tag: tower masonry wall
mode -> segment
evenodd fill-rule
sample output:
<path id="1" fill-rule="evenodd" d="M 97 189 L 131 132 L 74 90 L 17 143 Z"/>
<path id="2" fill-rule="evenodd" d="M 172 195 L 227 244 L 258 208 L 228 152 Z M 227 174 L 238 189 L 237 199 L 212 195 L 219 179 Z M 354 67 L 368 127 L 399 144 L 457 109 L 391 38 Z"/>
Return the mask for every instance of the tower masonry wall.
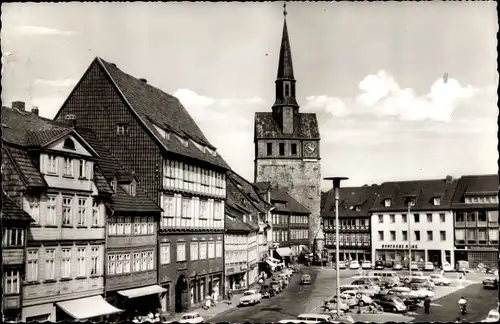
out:
<path id="1" fill-rule="evenodd" d="M 309 237 L 310 247 L 313 247 L 314 236 L 323 236 L 318 232 L 320 229 L 320 192 L 321 172 L 319 160 L 311 161 L 306 161 L 295 159 L 286 160 L 282 159 L 257 159 L 256 164 L 256 181 L 269 181 L 273 187 L 286 189 L 289 194 L 311 212 L 309 220 Z"/>

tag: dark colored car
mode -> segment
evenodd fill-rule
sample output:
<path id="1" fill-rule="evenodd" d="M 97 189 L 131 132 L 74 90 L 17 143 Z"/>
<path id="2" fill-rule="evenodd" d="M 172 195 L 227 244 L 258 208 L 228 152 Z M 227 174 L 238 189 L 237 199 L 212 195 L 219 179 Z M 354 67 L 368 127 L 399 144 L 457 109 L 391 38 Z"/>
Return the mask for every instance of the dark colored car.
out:
<path id="1" fill-rule="evenodd" d="M 389 296 L 396 296 L 400 298 L 404 303 L 407 307 L 409 309 L 413 309 L 417 308 L 420 302 L 420 300 L 418 298 L 406 296 L 400 292 L 394 290 L 390 290 L 390 289 L 386 291 L 385 294 Z"/>
<path id="2" fill-rule="evenodd" d="M 260 292 L 262 296 L 262 298 L 269 298 L 274 296 L 275 294 L 274 288 L 273 290 L 270 285 L 266 284 L 261 286 Z"/>
<path id="3" fill-rule="evenodd" d="M 487 278 L 483 280 L 482 284 L 484 289 L 497 289 L 498 287 L 498 278 Z"/>
<path id="4" fill-rule="evenodd" d="M 396 296 L 392 295 L 377 294 L 373 297 L 373 301 L 383 308 L 384 311 L 397 312 L 406 312 L 408 309 L 403 300 Z"/>
<path id="5" fill-rule="evenodd" d="M 415 288 L 424 288 L 433 291 L 434 289 L 434 284 L 428 280 L 423 278 L 411 278 L 407 284 L 408 287 L 412 289 Z"/>
<path id="6" fill-rule="evenodd" d="M 271 283 L 269 284 L 271 288 L 274 292 L 276 294 L 280 293 L 282 289 L 281 290 L 281 286 L 280 283 L 276 281 L 271 281 L 273 282 L 269 282 Z"/>
<path id="7" fill-rule="evenodd" d="M 377 270 L 383 270 L 385 266 L 383 261 L 379 261 L 381 260 L 375 262 L 375 264 L 374 269 Z"/>

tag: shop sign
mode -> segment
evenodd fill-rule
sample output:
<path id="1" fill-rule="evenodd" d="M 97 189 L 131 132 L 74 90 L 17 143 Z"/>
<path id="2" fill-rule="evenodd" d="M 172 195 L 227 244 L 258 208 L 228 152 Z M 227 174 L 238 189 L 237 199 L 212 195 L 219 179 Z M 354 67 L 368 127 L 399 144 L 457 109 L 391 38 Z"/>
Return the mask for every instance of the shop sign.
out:
<path id="1" fill-rule="evenodd" d="M 177 268 L 178 270 L 182 270 L 187 269 L 187 262 L 178 262 L 177 264 Z"/>
<path id="2" fill-rule="evenodd" d="M 467 247 L 466 248 L 466 249 L 470 250 L 474 250 L 491 251 L 495 251 L 499 250 L 493 247 L 489 247 L 475 246 L 469 246 Z"/>
<path id="3" fill-rule="evenodd" d="M 240 271 L 240 266 L 233 266 L 231 267 L 227 267 L 226 270 L 226 274 L 234 274 L 240 272 L 241 270 Z"/>
<path id="4" fill-rule="evenodd" d="M 408 249 L 409 247 L 409 245 L 407 244 L 384 244 L 380 247 L 383 249 Z M 415 244 L 411 246 L 412 249 L 416 249 L 419 247 Z"/>

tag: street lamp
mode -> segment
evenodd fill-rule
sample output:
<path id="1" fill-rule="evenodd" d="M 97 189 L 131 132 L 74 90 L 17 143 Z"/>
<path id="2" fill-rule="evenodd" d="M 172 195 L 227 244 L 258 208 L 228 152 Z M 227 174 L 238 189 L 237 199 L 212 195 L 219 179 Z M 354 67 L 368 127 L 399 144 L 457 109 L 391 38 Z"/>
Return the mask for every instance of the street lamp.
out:
<path id="1" fill-rule="evenodd" d="M 338 207 L 340 195 L 340 184 L 341 180 L 347 180 L 347 177 L 328 177 L 323 180 L 332 180 L 333 184 L 335 203 L 335 218 L 336 240 L 336 295 L 337 305 L 336 303 L 337 311 L 337 317 L 341 316 L 340 315 L 340 280 L 339 271 L 340 273 L 339 264 L 339 212 Z"/>
<path id="2" fill-rule="evenodd" d="M 415 197 L 415 195 L 406 195 L 405 197 L 407 201 L 408 214 L 407 218 L 408 228 L 408 237 L 409 257 L 409 262 L 408 264 L 409 268 L 409 274 L 410 278 L 412 276 L 411 261 L 412 252 L 411 247 L 411 207 L 413 200 Z"/>

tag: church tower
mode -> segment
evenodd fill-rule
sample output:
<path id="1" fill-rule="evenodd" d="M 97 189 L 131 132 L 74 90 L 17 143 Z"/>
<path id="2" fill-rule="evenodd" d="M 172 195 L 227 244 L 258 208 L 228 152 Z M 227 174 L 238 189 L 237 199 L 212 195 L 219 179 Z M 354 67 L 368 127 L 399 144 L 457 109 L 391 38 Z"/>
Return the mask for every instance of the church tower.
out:
<path id="1" fill-rule="evenodd" d="M 256 112 L 254 123 L 254 141 L 255 149 L 254 172 L 255 182 L 270 182 L 273 187 L 284 189 L 295 199 L 311 212 L 309 223 L 309 235 L 310 247 L 313 247 L 314 238 L 324 236 L 320 231 L 320 185 L 321 181 L 319 144 L 320 138 L 316 115 L 312 113 L 300 113 L 296 97 L 296 81 L 294 77 L 290 42 L 287 28 L 286 17 L 287 13 L 285 3 L 283 31 L 279 56 L 277 78 L 275 82 L 275 101 L 271 112 Z"/>

